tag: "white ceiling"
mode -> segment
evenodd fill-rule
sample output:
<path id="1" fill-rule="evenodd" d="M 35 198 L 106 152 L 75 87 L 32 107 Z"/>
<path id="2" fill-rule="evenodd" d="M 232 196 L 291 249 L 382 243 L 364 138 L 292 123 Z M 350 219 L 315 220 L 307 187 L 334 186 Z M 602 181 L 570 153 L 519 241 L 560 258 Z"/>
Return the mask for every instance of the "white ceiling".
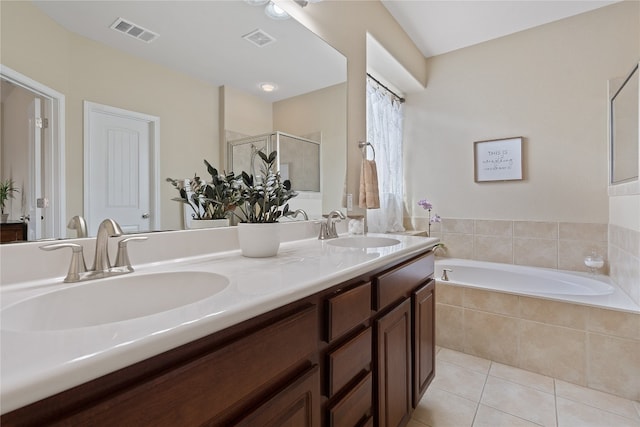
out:
<path id="1" fill-rule="evenodd" d="M 618 1 L 580 0 L 530 0 L 492 1 L 478 0 L 474 1 L 440 0 L 380 0 L 426 57 L 438 55 L 524 30 L 612 4 Z"/>

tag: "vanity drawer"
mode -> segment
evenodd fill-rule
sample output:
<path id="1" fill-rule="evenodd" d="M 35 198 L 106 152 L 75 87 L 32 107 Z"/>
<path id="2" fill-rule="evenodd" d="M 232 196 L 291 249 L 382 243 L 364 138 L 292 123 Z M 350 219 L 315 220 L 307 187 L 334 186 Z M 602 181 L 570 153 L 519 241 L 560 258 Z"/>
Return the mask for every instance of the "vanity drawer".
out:
<path id="1" fill-rule="evenodd" d="M 330 342 L 357 326 L 368 320 L 371 314 L 371 284 L 369 282 L 340 293 L 327 299 L 327 341 Z"/>
<path id="2" fill-rule="evenodd" d="M 367 328 L 356 336 L 328 354 L 328 395 L 330 398 L 341 389 L 361 372 L 370 370 L 372 358 L 372 333 L 371 328 Z"/>
<path id="3" fill-rule="evenodd" d="M 376 279 L 376 296 L 374 304 L 377 311 L 404 297 L 408 297 L 413 289 L 422 283 L 430 276 L 434 274 L 434 256 L 431 251 L 427 254 L 380 275 Z"/>
<path id="4" fill-rule="evenodd" d="M 370 411 L 372 406 L 372 374 L 370 371 L 348 394 L 329 410 L 329 425 L 332 427 L 355 426 L 363 420 Z"/>

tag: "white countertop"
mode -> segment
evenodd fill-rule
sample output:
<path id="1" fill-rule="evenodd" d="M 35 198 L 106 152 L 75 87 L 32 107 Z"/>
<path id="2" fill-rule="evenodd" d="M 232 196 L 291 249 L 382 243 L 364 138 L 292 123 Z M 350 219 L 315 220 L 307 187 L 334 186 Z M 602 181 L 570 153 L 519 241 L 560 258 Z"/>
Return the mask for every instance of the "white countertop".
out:
<path id="1" fill-rule="evenodd" d="M 196 271 L 213 272 L 226 276 L 231 282 L 223 291 L 211 297 L 183 307 L 144 317 L 103 325 L 57 331 L 24 331 L 1 330 L 0 387 L 1 412 L 5 413 L 197 339 L 315 293 L 435 245 L 439 239 L 393 234 L 401 243 L 388 247 L 361 249 L 336 247 L 314 238 L 281 243 L 278 256 L 270 258 L 244 258 L 237 249 L 169 261 L 155 262 L 137 266 L 133 275 L 173 271 Z M 62 284 L 62 277 L 2 285 L 0 307 L 4 309 L 25 299 L 71 286 L 81 286 L 87 282 L 76 284 Z"/>

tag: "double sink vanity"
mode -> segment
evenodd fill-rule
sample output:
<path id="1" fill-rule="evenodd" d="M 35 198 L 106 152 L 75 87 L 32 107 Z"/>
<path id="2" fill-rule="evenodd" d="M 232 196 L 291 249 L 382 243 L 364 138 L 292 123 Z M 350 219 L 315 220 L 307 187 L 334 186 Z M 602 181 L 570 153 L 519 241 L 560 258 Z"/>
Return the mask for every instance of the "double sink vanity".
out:
<path id="1" fill-rule="evenodd" d="M 155 233 L 129 249 L 135 273 L 76 283 L 62 283 L 70 254 L 38 252 L 38 242 L 15 245 L 2 252 L 1 367 L 2 425 L 117 425 L 192 426 L 196 425 L 387 426 L 405 425 L 434 375 L 435 319 L 433 247 L 438 239 L 400 235 L 375 235 L 317 240 L 317 225 L 310 221 L 282 224 L 282 243 L 276 258 L 247 258 L 238 254 L 236 228 Z M 26 259 L 43 268 L 19 273 L 20 262 L 35 269 Z M 95 239 L 76 240 L 90 252 Z M 117 241 L 110 242 L 112 253 Z"/>

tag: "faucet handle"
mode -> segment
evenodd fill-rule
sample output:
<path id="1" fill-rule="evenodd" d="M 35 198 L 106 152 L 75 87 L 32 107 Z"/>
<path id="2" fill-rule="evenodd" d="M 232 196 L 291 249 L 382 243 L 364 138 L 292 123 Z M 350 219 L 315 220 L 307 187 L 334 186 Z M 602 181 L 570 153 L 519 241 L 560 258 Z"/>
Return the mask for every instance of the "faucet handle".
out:
<path id="1" fill-rule="evenodd" d="M 83 253 L 83 246 L 73 243 L 58 243 L 42 246 L 39 248 L 46 251 L 51 251 L 63 248 L 72 248 L 72 257 L 67 275 L 64 280 L 65 283 L 79 282 L 80 278 L 80 274 L 87 271 Z"/>
<path id="2" fill-rule="evenodd" d="M 123 267 L 129 272 L 133 272 L 134 270 L 129 259 L 127 246 L 128 242 L 133 241 L 143 241 L 149 238 L 142 236 L 134 236 L 123 239 L 118 242 L 118 250 L 114 267 L 118 268 Z"/>

